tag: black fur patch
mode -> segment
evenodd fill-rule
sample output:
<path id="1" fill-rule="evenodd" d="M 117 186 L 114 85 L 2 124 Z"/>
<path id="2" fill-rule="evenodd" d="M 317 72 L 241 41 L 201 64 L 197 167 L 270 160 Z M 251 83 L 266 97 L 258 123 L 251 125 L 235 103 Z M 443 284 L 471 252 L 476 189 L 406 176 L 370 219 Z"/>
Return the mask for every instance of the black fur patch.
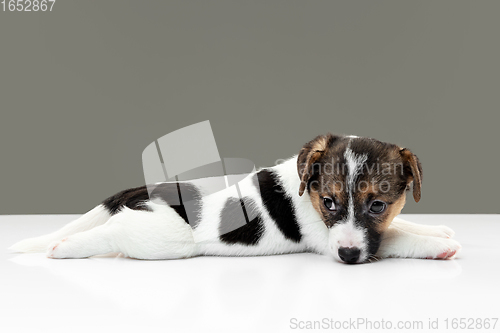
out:
<path id="1" fill-rule="evenodd" d="M 133 188 L 122 191 L 104 200 L 102 203 L 104 205 L 111 215 L 115 215 L 117 213 L 125 206 L 131 209 L 140 210 L 150 210 L 142 204 L 149 199 L 148 190 L 147 192 L 146 186 L 140 186 L 142 187 Z"/>
<path id="2" fill-rule="evenodd" d="M 259 187 L 261 196 L 265 207 L 276 224 L 278 228 L 286 238 L 297 243 L 301 241 L 302 237 L 291 199 L 286 196 L 284 189 L 278 180 L 276 175 L 271 171 L 265 169 L 258 172 L 254 181 L 259 182 L 255 185 Z"/>
<path id="3" fill-rule="evenodd" d="M 382 235 L 376 231 L 375 230 L 374 228 L 367 228 L 368 240 L 368 253 L 372 255 L 376 254 L 380 246 L 382 239 Z"/>
<path id="4" fill-rule="evenodd" d="M 124 206 L 136 210 L 140 210 L 151 211 L 144 203 L 151 199 L 159 198 L 166 202 L 171 207 L 189 224 L 188 216 L 198 216 L 201 209 L 201 196 L 196 187 L 188 183 L 162 183 L 157 185 L 148 185 L 155 187 L 151 192 L 151 198 L 148 193 L 148 188 L 144 186 L 125 190 L 114 195 L 108 198 L 102 202 L 111 215 L 116 215 Z M 187 202 L 192 201 L 195 203 L 189 214 L 182 202 Z M 179 205 L 179 193 L 182 193 L 182 200 Z M 199 221 L 191 221 L 191 225 L 195 224 Z"/>
<path id="5" fill-rule="evenodd" d="M 243 199 L 229 198 L 226 202 L 220 216 L 221 221 L 219 228 L 220 240 L 229 244 L 234 244 L 238 243 L 246 245 L 257 245 L 264 231 L 264 225 L 260 215 L 256 215 L 254 210 L 255 204 L 250 198 L 244 197 Z M 256 217 L 249 221 L 248 215 Z"/>

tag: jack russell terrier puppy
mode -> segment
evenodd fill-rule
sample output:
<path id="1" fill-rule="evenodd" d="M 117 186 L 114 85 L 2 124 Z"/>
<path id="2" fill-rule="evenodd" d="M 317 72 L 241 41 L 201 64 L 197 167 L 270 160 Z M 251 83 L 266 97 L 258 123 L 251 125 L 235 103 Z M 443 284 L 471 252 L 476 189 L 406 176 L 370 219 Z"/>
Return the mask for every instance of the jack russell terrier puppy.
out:
<path id="1" fill-rule="evenodd" d="M 451 259 L 462 246 L 451 238 L 454 233 L 449 227 L 420 225 L 405 221 L 397 217 L 405 204 L 406 192 L 412 184 L 414 200 L 418 202 L 421 196 L 422 170 L 419 160 L 410 150 L 369 138 L 328 134 L 319 136 L 306 144 L 297 155 L 274 167 L 264 168 L 250 174 L 236 185 L 209 194 L 200 181 L 167 182 L 125 190 L 107 199 L 84 215 L 55 232 L 44 236 L 23 240 L 10 248 L 18 252 L 36 252 L 47 251 L 48 258 L 85 258 L 96 255 L 117 252 L 136 259 L 167 259 L 186 258 L 201 255 L 236 256 L 268 255 L 301 252 L 312 252 L 330 255 L 340 262 L 352 264 L 369 262 L 373 259 L 391 257 L 408 258 Z"/>

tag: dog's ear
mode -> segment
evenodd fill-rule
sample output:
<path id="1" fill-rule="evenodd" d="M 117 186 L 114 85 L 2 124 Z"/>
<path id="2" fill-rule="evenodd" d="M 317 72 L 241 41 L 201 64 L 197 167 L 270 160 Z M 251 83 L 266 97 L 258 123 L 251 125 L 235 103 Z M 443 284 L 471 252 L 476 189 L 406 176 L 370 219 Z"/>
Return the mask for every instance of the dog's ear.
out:
<path id="1" fill-rule="evenodd" d="M 299 196 L 302 196 L 311 177 L 314 173 L 315 163 L 324 155 L 328 148 L 332 145 L 334 141 L 341 137 L 330 134 L 317 136 L 315 139 L 314 139 L 304 145 L 300 152 L 298 156 L 297 163 L 297 168 L 299 177 L 301 181 L 299 192 Z"/>
<path id="2" fill-rule="evenodd" d="M 415 201 L 419 202 L 421 198 L 422 174 L 422 167 L 420 162 L 416 155 L 409 150 L 405 148 L 401 148 L 399 152 L 402 158 L 405 174 L 408 175 L 407 182 L 408 186 L 413 181 L 413 196 Z"/>

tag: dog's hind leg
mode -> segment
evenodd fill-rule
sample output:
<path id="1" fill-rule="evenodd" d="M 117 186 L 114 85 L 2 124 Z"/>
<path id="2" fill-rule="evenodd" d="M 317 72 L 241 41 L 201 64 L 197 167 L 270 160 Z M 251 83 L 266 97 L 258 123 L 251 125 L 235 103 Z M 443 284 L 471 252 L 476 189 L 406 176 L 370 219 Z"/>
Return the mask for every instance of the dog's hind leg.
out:
<path id="1" fill-rule="evenodd" d="M 43 252 L 47 251 L 49 244 L 74 234 L 90 230 L 107 222 L 111 216 L 107 209 L 103 205 L 99 205 L 85 214 L 56 231 L 46 235 L 25 239 L 11 246 L 9 249 L 16 252 Z"/>
<path id="2" fill-rule="evenodd" d="M 113 252 L 120 252 L 129 257 L 139 259 L 173 259 L 190 257 L 196 255 L 196 245 L 194 241 L 191 227 L 172 208 L 167 205 L 148 203 L 152 211 L 134 210 L 125 207 L 105 224 L 90 230 L 73 235 L 51 245 L 46 256 L 50 258 L 86 258 L 91 256 Z"/>
<path id="3" fill-rule="evenodd" d="M 409 258 L 444 259 L 449 259 L 453 257 L 461 247 L 459 243 L 452 239 L 440 237 L 421 235 L 406 231 L 391 225 L 384 233 L 382 236 L 382 241 L 379 249 L 376 255 L 382 258 L 390 257 Z"/>
<path id="4" fill-rule="evenodd" d="M 452 229 L 443 225 L 434 226 L 418 224 L 404 220 L 398 217 L 397 217 L 392 221 L 391 226 L 399 229 L 416 234 L 430 236 L 446 238 L 452 238 L 455 233 Z"/>

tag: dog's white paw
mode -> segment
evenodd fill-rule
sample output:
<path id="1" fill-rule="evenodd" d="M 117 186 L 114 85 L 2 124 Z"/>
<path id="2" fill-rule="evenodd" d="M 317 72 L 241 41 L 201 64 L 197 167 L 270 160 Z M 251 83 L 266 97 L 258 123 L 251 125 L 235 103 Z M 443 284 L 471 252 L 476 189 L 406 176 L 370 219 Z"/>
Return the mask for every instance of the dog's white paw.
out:
<path id="1" fill-rule="evenodd" d="M 47 256 L 49 258 L 59 259 L 68 258 L 72 258 L 71 244 L 68 242 L 68 238 L 65 238 L 60 241 L 57 241 L 50 244 L 48 249 Z"/>
<path id="2" fill-rule="evenodd" d="M 430 259 L 450 259 L 454 258 L 457 253 L 461 248 L 461 245 L 456 241 L 452 239 L 446 238 L 439 238 L 435 237 L 429 239 L 424 246 L 426 247 L 422 249 L 423 258 Z"/>

